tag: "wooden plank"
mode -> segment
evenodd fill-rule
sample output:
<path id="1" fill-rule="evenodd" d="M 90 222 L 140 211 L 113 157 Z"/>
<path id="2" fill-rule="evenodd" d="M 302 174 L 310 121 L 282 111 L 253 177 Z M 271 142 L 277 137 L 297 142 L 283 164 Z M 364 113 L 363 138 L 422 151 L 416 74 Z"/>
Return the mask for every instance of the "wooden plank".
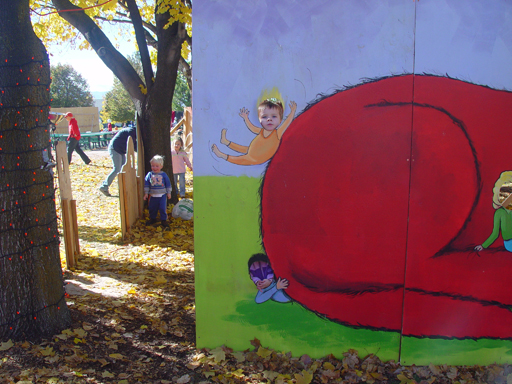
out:
<path id="1" fill-rule="evenodd" d="M 63 229 L 63 235 L 65 244 L 66 262 L 66 267 L 69 269 L 74 267 L 76 263 L 76 254 L 79 253 L 79 242 L 77 221 L 76 208 L 76 201 L 74 201 L 72 195 L 71 180 L 69 172 L 69 164 L 67 159 L 66 142 L 58 142 L 56 149 L 56 165 L 59 184 L 59 189 L 61 200 L 62 223 Z"/>
<path id="2" fill-rule="evenodd" d="M 122 238 L 125 239 L 127 231 L 127 223 L 125 206 L 126 204 L 126 199 L 124 193 L 125 188 L 124 185 L 124 177 L 125 175 L 119 172 L 118 177 L 119 194 L 120 204 L 120 210 L 121 226 Z"/>
<path id="3" fill-rule="evenodd" d="M 177 130 L 179 127 L 185 123 L 185 117 L 183 117 L 170 131 L 170 135 L 172 136 Z"/>
<path id="4" fill-rule="evenodd" d="M 77 215 L 76 200 L 70 200 L 70 206 L 71 210 L 70 211 L 72 220 L 72 224 L 73 242 L 74 247 L 73 251 L 76 264 L 78 261 L 78 257 L 80 254 L 80 249 L 79 238 L 77 220 Z"/>
<path id="5" fill-rule="evenodd" d="M 143 141 L 140 129 L 139 128 L 140 124 L 139 123 L 139 118 L 138 115 L 136 119 L 137 125 L 137 177 L 141 180 L 140 185 L 138 182 L 138 197 L 139 213 L 139 217 L 143 217 L 144 203 L 144 185 L 145 169 L 144 152 Z"/>
<path id="6" fill-rule="evenodd" d="M 65 244 L 66 264 L 66 268 L 69 269 L 74 268 L 75 264 L 74 248 L 74 244 L 72 230 L 73 225 L 72 225 L 70 202 L 66 199 L 61 199 L 62 218 L 63 228 L 63 235 Z"/>
<path id="7" fill-rule="evenodd" d="M 121 209 L 125 211 L 126 215 L 125 218 L 126 222 L 126 232 L 130 232 L 132 226 L 136 221 L 139 216 L 139 204 L 138 199 L 139 195 L 137 183 L 137 176 L 134 147 L 132 137 L 128 138 L 127 147 L 126 161 L 121 170 L 120 175 L 123 175 L 122 189 L 120 189 L 120 197 L 122 192 L 124 197 Z"/>
<path id="8" fill-rule="evenodd" d="M 56 165 L 58 177 L 59 184 L 59 188 L 61 199 L 67 199 L 71 200 L 73 199 L 72 195 L 71 182 L 69 171 L 69 164 L 67 159 L 66 144 L 65 142 L 58 142 L 56 150 Z"/>
<path id="9" fill-rule="evenodd" d="M 139 218 L 143 217 L 144 211 L 144 202 L 143 198 L 144 194 L 143 192 L 144 184 L 144 178 L 137 176 L 137 189 L 139 193 L 138 202 L 138 216 Z"/>
<path id="10" fill-rule="evenodd" d="M 192 140 L 192 110 L 189 106 L 184 109 L 185 113 L 185 123 L 183 136 L 184 142 L 184 148 L 185 150 L 190 147 Z"/>

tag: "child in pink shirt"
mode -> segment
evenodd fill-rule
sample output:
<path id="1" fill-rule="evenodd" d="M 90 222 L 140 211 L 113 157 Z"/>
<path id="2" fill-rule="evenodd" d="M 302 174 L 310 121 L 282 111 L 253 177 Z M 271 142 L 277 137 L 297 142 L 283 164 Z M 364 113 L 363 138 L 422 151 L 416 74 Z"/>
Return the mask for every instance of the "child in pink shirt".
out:
<path id="1" fill-rule="evenodd" d="M 181 138 L 177 138 L 174 144 L 174 148 L 172 151 L 172 165 L 175 185 L 179 192 L 180 197 L 183 198 L 185 197 L 185 172 L 186 170 L 185 163 L 191 171 L 193 170 L 192 166 L 188 158 L 187 154 L 183 148 L 183 142 Z M 179 180 L 179 189 L 178 186 L 178 178 Z"/>

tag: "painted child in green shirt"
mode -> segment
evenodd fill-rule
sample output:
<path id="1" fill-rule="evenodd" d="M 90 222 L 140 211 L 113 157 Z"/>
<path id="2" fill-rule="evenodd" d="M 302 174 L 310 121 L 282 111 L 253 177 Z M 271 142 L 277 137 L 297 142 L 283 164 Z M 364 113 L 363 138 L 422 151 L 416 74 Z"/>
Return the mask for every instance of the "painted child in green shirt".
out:
<path id="1" fill-rule="evenodd" d="M 512 171 L 507 171 L 502 173 L 497 181 L 493 190 L 494 194 L 493 201 L 493 206 L 496 210 L 494 216 L 494 224 L 492 233 L 484 243 L 475 247 L 475 251 L 481 251 L 493 244 L 501 231 L 504 242 L 505 249 L 510 252 L 512 252 L 512 205 L 507 205 L 505 208 L 502 204 L 505 199 L 502 195 L 500 198 L 500 192 L 506 183 L 508 188 L 512 182 Z"/>

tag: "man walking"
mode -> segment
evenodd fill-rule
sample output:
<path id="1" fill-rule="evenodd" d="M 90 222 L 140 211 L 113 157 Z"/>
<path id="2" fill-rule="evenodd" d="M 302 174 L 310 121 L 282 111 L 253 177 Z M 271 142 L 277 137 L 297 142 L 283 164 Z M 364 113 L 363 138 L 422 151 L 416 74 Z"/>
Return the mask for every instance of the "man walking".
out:
<path id="1" fill-rule="evenodd" d="M 134 145 L 134 150 L 137 151 L 136 127 L 128 127 L 127 128 L 120 130 L 113 138 L 110 142 L 108 148 L 109 154 L 112 160 L 113 165 L 113 169 L 111 172 L 103 182 L 98 190 L 106 196 L 111 196 L 108 189 L 126 161 L 127 143 L 129 137 L 132 137 Z"/>
<path id="2" fill-rule="evenodd" d="M 89 164 L 91 161 L 87 155 L 83 151 L 80 147 L 79 142 L 81 136 L 79 128 L 76 120 L 71 112 L 67 112 L 64 116 L 68 122 L 68 126 L 69 134 L 67 139 L 68 143 L 67 152 L 68 159 L 68 163 L 71 163 L 72 155 L 74 151 L 81 157 L 85 164 Z"/>

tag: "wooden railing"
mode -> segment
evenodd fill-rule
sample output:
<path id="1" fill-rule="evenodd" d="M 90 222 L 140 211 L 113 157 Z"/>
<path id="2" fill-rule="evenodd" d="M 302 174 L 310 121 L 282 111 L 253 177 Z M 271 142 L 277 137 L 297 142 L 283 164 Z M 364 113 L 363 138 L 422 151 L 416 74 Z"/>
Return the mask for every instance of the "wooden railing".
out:
<path id="1" fill-rule="evenodd" d="M 171 136 L 176 133 L 179 128 L 183 126 L 183 133 L 182 138 L 184 143 L 184 147 L 185 151 L 190 153 L 193 145 L 192 116 L 192 111 L 191 107 L 186 107 L 184 110 L 184 114 L 182 119 L 169 131 Z"/>

